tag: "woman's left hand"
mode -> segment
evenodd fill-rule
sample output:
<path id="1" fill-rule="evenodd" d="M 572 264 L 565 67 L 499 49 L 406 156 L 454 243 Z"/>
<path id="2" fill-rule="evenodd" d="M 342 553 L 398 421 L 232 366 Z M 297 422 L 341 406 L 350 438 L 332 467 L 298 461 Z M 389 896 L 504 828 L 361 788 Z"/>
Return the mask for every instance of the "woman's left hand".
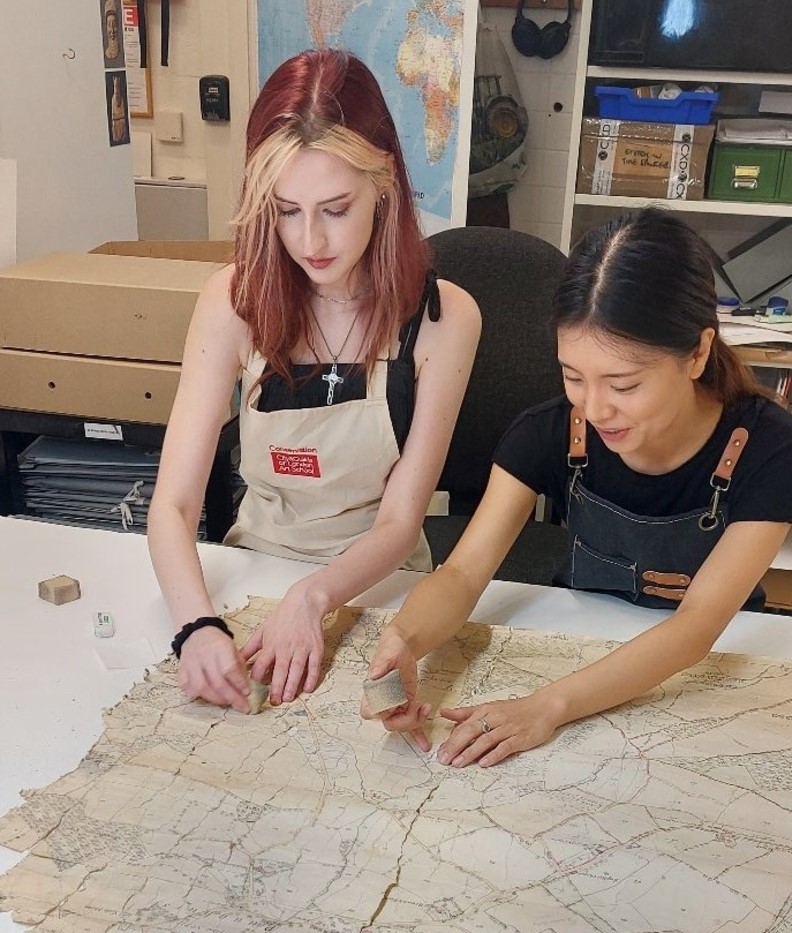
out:
<path id="1" fill-rule="evenodd" d="M 324 636 L 321 613 L 314 612 L 304 606 L 294 595 L 289 593 L 250 637 L 241 650 L 242 657 L 247 661 L 254 659 L 250 671 L 252 677 L 265 683 L 271 673 L 269 699 L 273 706 L 292 701 L 302 692 L 310 693 L 314 691 L 319 682 L 324 651 Z"/>
<path id="2" fill-rule="evenodd" d="M 512 754 L 539 746 L 548 740 L 562 723 L 554 704 L 540 691 L 527 697 L 511 700 L 490 702 L 479 706 L 440 709 L 441 716 L 458 724 L 438 750 L 437 757 L 440 763 L 462 768 L 476 761 L 484 767 L 499 763 Z"/>

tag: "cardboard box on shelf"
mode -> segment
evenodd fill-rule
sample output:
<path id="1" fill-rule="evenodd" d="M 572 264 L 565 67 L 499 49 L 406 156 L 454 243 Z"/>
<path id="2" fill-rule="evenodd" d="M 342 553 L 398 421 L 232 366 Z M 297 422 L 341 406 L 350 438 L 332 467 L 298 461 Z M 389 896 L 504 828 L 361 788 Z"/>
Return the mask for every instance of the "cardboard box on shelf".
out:
<path id="1" fill-rule="evenodd" d="M 4 408 L 153 424 L 167 423 L 176 393 L 181 369 L 179 365 L 9 350 L 0 349 L 0 407 Z M 236 404 L 230 401 L 226 421 L 236 413 Z"/>
<path id="2" fill-rule="evenodd" d="M 229 259 L 231 243 L 206 241 L 178 242 L 109 242 L 90 253 L 65 253 L 48 255 L 11 267 L 0 274 L 0 407 L 72 415 L 80 417 L 159 424 L 167 423 L 177 388 L 185 338 L 198 295 L 209 277 Z M 233 417 L 237 407 L 230 405 L 228 417 Z"/>
<path id="3" fill-rule="evenodd" d="M 577 192 L 615 196 L 630 196 L 663 199 L 702 200 L 708 154 L 716 128 L 710 125 L 671 124 L 586 118 L 583 122 L 577 183 Z"/>
<path id="4" fill-rule="evenodd" d="M 59 253 L 22 263 L 0 273 L 0 348 L 176 363 L 181 361 L 186 333 L 199 292 L 211 274 L 223 266 L 217 263 L 88 253 Z"/>

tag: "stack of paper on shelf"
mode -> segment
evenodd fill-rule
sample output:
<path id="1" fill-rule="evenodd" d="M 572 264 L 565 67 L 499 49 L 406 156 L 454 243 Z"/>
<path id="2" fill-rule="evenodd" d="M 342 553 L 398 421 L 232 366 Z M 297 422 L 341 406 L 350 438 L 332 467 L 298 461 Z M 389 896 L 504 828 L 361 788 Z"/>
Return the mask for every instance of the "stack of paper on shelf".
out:
<path id="1" fill-rule="evenodd" d="M 19 458 L 19 467 L 26 508 L 29 513 L 46 521 L 104 529 L 146 533 L 147 515 L 159 465 L 160 451 L 122 446 L 114 442 L 84 441 L 40 437 L 29 446 Z M 198 538 L 205 538 L 205 520 L 202 512 Z"/>
<path id="2" fill-rule="evenodd" d="M 733 323 L 720 319 L 719 330 L 721 336 L 726 343 L 735 346 L 744 346 L 762 344 L 783 344 L 785 349 L 792 349 L 792 322 L 781 322 L 773 324 L 741 318 L 739 323 Z"/>

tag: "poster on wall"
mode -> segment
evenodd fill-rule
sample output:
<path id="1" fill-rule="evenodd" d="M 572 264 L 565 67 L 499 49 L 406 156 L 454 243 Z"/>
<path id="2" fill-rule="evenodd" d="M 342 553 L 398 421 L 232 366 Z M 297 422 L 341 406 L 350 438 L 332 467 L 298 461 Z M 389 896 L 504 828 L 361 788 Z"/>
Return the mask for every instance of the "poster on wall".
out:
<path id="1" fill-rule="evenodd" d="M 478 0 L 344 0 L 297 0 L 287 3 L 277 0 L 257 0 L 258 73 L 259 87 L 282 61 L 309 47 L 343 47 L 362 59 L 376 76 L 392 114 L 405 155 L 424 232 L 428 235 L 443 229 L 465 225 L 476 27 Z"/>
<path id="2" fill-rule="evenodd" d="M 110 146 L 127 145 L 130 141 L 126 71 L 105 71 L 105 88 Z"/>
<path id="3" fill-rule="evenodd" d="M 140 22 L 136 0 L 123 0 L 123 43 L 126 60 L 129 108 L 131 117 L 153 117 L 153 109 L 150 68 L 142 68 L 142 39 L 141 30 L 143 26 Z"/>
<path id="4" fill-rule="evenodd" d="M 121 13 L 120 6 L 121 0 L 100 0 L 102 31 L 102 39 L 105 69 L 118 69 L 125 67 L 124 46 L 122 34 Z"/>

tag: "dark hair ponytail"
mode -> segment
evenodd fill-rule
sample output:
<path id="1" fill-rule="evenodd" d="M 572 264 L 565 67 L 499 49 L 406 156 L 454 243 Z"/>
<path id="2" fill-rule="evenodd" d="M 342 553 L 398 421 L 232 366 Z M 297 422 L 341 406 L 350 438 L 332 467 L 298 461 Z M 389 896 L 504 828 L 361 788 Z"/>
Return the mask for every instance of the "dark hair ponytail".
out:
<path id="1" fill-rule="evenodd" d="M 752 372 L 720 337 L 716 312 L 717 300 L 714 284 L 712 251 L 702 238 L 672 212 L 653 207 L 625 214 L 588 232 L 573 248 L 554 299 L 551 321 L 558 328 L 583 325 L 684 358 L 695 351 L 706 328 L 713 328 L 716 334 L 700 383 L 715 393 L 727 407 L 745 395 L 768 395 L 755 380 Z"/>

